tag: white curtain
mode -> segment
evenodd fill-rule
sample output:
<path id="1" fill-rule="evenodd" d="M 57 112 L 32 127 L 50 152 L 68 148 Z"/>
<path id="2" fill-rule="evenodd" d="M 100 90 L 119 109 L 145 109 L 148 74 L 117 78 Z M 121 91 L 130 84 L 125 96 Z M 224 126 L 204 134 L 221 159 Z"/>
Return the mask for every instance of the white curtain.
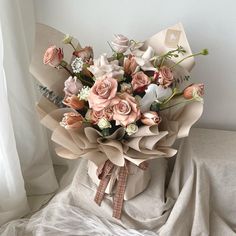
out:
<path id="1" fill-rule="evenodd" d="M 33 82 L 28 70 L 30 58 L 30 53 L 33 45 L 34 25 L 33 4 L 31 0 L 1 0 L 0 3 L 0 97 L 0 225 L 11 219 L 22 216 L 29 211 L 26 195 L 45 194 L 54 192 L 58 187 L 50 155 L 47 138 L 43 129 L 39 123 L 34 107 L 36 94 Z M 27 27 L 24 26 L 27 22 Z"/>

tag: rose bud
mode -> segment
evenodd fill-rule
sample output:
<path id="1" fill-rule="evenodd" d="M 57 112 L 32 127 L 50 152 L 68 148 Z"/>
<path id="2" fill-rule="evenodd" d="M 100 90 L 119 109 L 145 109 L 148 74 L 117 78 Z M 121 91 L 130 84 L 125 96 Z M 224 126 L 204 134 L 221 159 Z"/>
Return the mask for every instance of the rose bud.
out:
<path id="1" fill-rule="evenodd" d="M 133 88 L 134 91 L 139 92 L 144 92 L 147 87 L 150 83 L 151 82 L 148 76 L 141 71 L 139 72 L 138 72 L 132 75 L 132 79 L 131 84 Z"/>
<path id="2" fill-rule="evenodd" d="M 193 84 L 189 86 L 190 87 L 185 88 L 184 93 L 183 95 L 185 99 L 190 99 L 195 98 L 197 100 L 202 100 L 202 96 L 204 95 L 204 84 Z"/>
<path id="3" fill-rule="evenodd" d="M 49 47 L 46 51 L 44 55 L 43 62 L 45 64 L 47 64 L 53 67 L 55 67 L 59 66 L 62 61 L 64 56 L 63 53 L 62 49 L 61 48 L 57 48 L 54 44 L 54 46 Z"/>
<path id="4" fill-rule="evenodd" d="M 138 126 L 134 124 L 130 124 L 126 127 L 125 131 L 126 129 L 126 132 L 129 136 L 137 132 L 138 130 Z"/>
<path id="5" fill-rule="evenodd" d="M 169 87 L 173 82 L 174 81 L 174 77 L 172 72 L 170 68 L 165 66 L 162 66 L 159 71 L 159 77 L 157 81 L 159 82 L 157 83 L 161 85 L 165 88 Z"/>
<path id="6" fill-rule="evenodd" d="M 62 41 L 64 44 L 71 44 L 73 39 L 74 38 L 70 35 L 68 34 L 67 33 Z"/>
<path id="7" fill-rule="evenodd" d="M 84 101 L 79 99 L 80 98 L 75 95 L 71 95 L 73 96 L 65 96 L 64 101 L 63 99 L 63 103 L 69 107 L 70 107 L 76 110 L 82 109 L 84 106 Z"/>
<path id="8" fill-rule="evenodd" d="M 148 111 L 150 112 L 146 112 L 142 114 L 141 118 L 141 122 L 146 125 L 149 126 L 156 125 L 160 123 L 161 122 L 161 118 L 159 117 L 158 113 L 153 111 Z"/>
<path id="9" fill-rule="evenodd" d="M 133 74 L 136 70 L 138 66 L 138 64 L 137 64 L 135 59 L 133 55 L 132 57 L 131 54 L 129 57 L 124 59 L 124 70 L 125 74 L 129 75 Z"/>
<path id="10" fill-rule="evenodd" d="M 76 76 L 72 77 L 71 75 L 64 83 L 65 88 L 64 89 L 65 94 L 70 96 L 73 95 L 77 95 L 83 87 L 83 86 L 80 80 L 78 80 Z"/>
<path id="11" fill-rule="evenodd" d="M 98 122 L 97 124 L 98 126 L 101 130 L 105 129 L 110 128 L 112 127 L 110 122 L 105 118 L 101 118 Z"/>
<path id="12" fill-rule="evenodd" d="M 83 123 L 83 119 L 82 115 L 76 112 L 68 112 L 70 113 L 65 113 L 63 118 L 61 122 L 60 121 L 60 125 L 66 129 L 77 129 L 81 127 Z"/>
<path id="13" fill-rule="evenodd" d="M 93 55 L 94 56 L 92 47 L 87 46 L 87 47 L 84 48 L 78 51 L 76 51 L 72 54 L 74 55 L 81 58 L 83 61 L 84 62 L 90 64 L 91 60 L 89 59 L 93 59 Z"/>
<path id="14" fill-rule="evenodd" d="M 114 50 L 118 53 L 125 53 L 128 49 L 130 46 L 130 42 L 128 38 L 120 34 L 116 35 L 114 35 L 114 39 L 111 43 L 112 46 Z"/>

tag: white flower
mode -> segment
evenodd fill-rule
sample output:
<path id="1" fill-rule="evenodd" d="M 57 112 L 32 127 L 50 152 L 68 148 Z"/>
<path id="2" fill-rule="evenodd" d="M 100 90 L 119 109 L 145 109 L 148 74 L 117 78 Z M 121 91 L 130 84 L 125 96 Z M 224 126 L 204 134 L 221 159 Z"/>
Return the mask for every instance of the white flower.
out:
<path id="1" fill-rule="evenodd" d="M 121 79 L 123 76 L 124 72 L 120 66 L 118 60 L 113 60 L 115 61 L 108 62 L 107 56 L 106 54 L 102 54 L 99 59 L 94 59 L 94 64 L 87 68 L 95 77 L 96 78 L 102 77 L 102 76 L 106 75 L 117 79 Z"/>
<path id="2" fill-rule="evenodd" d="M 101 130 L 102 129 L 111 128 L 112 127 L 110 122 L 105 118 L 101 118 L 98 122 L 98 124 L 97 124 Z"/>
<path id="3" fill-rule="evenodd" d="M 126 131 L 129 136 L 137 132 L 138 130 L 138 126 L 134 124 L 130 124 L 126 127 Z"/>
<path id="4" fill-rule="evenodd" d="M 146 93 L 142 99 L 140 101 L 140 108 L 142 113 L 143 113 L 150 110 L 150 108 L 151 104 L 155 101 L 160 102 L 160 103 L 171 96 L 172 94 L 172 89 L 168 87 L 169 88 L 163 88 L 163 86 L 159 86 L 155 84 L 150 84 L 145 92 L 147 92 Z"/>
<path id="5" fill-rule="evenodd" d="M 155 53 L 152 47 L 148 46 L 147 50 L 144 52 L 143 53 L 141 57 L 137 55 L 138 56 L 135 56 L 136 63 L 137 63 L 142 70 L 147 71 L 157 71 L 157 69 L 152 65 L 151 61 L 153 60 L 154 54 Z"/>
<path id="6" fill-rule="evenodd" d="M 72 41 L 73 37 L 68 34 L 67 33 L 62 41 L 64 44 L 70 44 Z"/>
<path id="7" fill-rule="evenodd" d="M 74 73 L 80 73 L 82 71 L 83 67 L 83 62 L 82 58 L 79 58 L 77 56 L 71 64 L 72 69 Z"/>
<path id="8" fill-rule="evenodd" d="M 90 92 L 90 88 L 88 86 L 84 86 L 81 90 L 78 96 L 79 96 L 79 99 L 82 100 L 88 101 L 88 97 Z"/>

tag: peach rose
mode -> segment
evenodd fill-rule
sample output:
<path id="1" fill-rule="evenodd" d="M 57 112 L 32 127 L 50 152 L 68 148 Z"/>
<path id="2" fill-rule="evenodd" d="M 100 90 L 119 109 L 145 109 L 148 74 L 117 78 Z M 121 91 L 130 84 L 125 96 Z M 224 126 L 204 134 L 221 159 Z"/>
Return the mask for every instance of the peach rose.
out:
<path id="1" fill-rule="evenodd" d="M 169 87 L 173 82 L 174 81 L 174 77 L 172 72 L 170 68 L 166 66 L 162 66 L 159 71 L 158 85 L 159 84 L 161 85 L 165 88 Z"/>
<path id="2" fill-rule="evenodd" d="M 84 106 L 84 101 L 79 99 L 80 98 L 74 95 L 71 96 L 65 96 L 64 100 L 63 98 L 63 103 L 69 107 L 70 107 L 76 110 L 82 109 Z"/>
<path id="3" fill-rule="evenodd" d="M 97 124 L 100 119 L 104 117 L 104 110 L 97 111 L 93 110 L 91 110 L 90 117 L 91 122 L 95 124 Z"/>
<path id="4" fill-rule="evenodd" d="M 185 88 L 184 93 L 183 95 L 185 99 L 191 99 L 195 97 L 195 98 L 200 97 L 202 97 L 204 94 L 204 84 L 193 84 L 189 86 L 190 87 Z"/>
<path id="5" fill-rule="evenodd" d="M 93 109 L 94 110 L 99 111 L 109 106 L 112 99 L 116 96 L 117 88 L 118 84 L 116 79 L 109 77 L 102 77 L 104 78 L 97 79 L 91 89 L 88 97 L 89 107 Z"/>
<path id="6" fill-rule="evenodd" d="M 60 65 L 61 61 L 62 61 L 64 56 L 63 52 L 61 48 L 57 48 L 54 44 L 54 46 L 49 47 L 46 51 L 44 55 L 43 62 L 45 64 L 47 64 L 53 67 L 56 67 Z"/>
<path id="7" fill-rule="evenodd" d="M 139 72 L 138 72 L 132 75 L 132 79 L 131 84 L 133 88 L 133 90 L 137 92 L 141 92 L 145 91 L 145 90 L 150 83 L 151 82 L 148 76 L 141 71 Z"/>
<path id="8" fill-rule="evenodd" d="M 73 95 L 77 95 L 80 91 L 82 89 L 83 85 L 79 79 L 78 80 L 76 76 L 74 77 L 70 76 L 64 83 L 64 90 L 65 94 L 70 96 Z"/>
<path id="9" fill-rule="evenodd" d="M 124 59 L 124 70 L 125 74 L 130 75 L 134 73 L 135 72 L 137 67 L 138 67 L 138 64 L 137 64 L 134 56 L 129 55 L 129 57 Z"/>
<path id="10" fill-rule="evenodd" d="M 83 119 L 82 115 L 76 112 L 68 112 L 70 113 L 65 113 L 63 118 L 61 122 L 60 121 L 60 125 L 64 127 L 66 129 L 77 129 L 81 127 L 83 123 Z"/>
<path id="11" fill-rule="evenodd" d="M 141 122 L 146 125 L 149 126 L 156 125 L 154 124 L 159 124 L 161 122 L 161 118 L 159 117 L 158 113 L 153 111 L 148 111 L 150 112 L 146 112 L 142 114 L 141 118 Z"/>
<path id="12" fill-rule="evenodd" d="M 114 112 L 113 116 L 113 120 L 117 121 L 116 122 L 116 125 L 121 125 L 126 126 L 136 121 L 140 116 L 140 110 L 138 107 L 138 105 L 136 100 L 134 97 L 127 93 L 121 93 L 123 94 L 119 94 L 116 98 L 114 98 L 111 104 L 113 107 L 113 112 Z"/>

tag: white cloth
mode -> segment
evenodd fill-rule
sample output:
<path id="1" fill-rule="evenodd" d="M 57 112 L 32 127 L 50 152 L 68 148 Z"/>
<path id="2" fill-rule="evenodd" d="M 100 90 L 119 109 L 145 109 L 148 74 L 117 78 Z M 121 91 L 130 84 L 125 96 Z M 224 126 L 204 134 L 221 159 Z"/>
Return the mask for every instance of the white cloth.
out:
<path id="1" fill-rule="evenodd" d="M 120 235 L 124 236 L 141 235 L 149 236 L 153 235 L 168 236 L 202 236 L 211 235 L 218 236 L 235 236 L 236 226 L 236 201 L 235 161 L 236 153 L 236 132 L 201 129 L 192 129 L 190 137 L 182 140 L 173 171 L 170 167 L 174 159 L 162 159 L 154 160 L 151 165 L 153 177 L 148 189 L 133 199 L 125 202 L 121 221 L 112 218 L 112 203 L 110 198 L 105 199 L 99 208 L 93 201 L 96 187 L 88 177 L 86 161 L 81 161 L 70 185 L 56 196 L 49 205 L 29 219 L 19 220 L 4 226 L 0 231 L 2 236 L 10 235 L 14 236 L 20 233 L 25 236 L 31 235 L 32 231 L 36 235 L 58 236 L 81 235 Z M 172 178 L 168 178 L 170 172 Z"/>
<path id="2" fill-rule="evenodd" d="M 58 186 L 55 176 L 48 147 L 48 142 L 42 127 L 39 123 L 35 110 L 36 95 L 33 80 L 28 72 L 31 51 L 33 42 L 34 28 L 33 4 L 31 0 L 22 1 L 18 0 L 0 0 L 0 22 L 1 26 L 0 55 L 0 106 L 1 110 L 0 123 L 0 225 L 10 219 L 19 217 L 24 215 L 28 210 L 25 188 L 28 194 L 43 194 L 50 193 L 56 190 Z"/>

